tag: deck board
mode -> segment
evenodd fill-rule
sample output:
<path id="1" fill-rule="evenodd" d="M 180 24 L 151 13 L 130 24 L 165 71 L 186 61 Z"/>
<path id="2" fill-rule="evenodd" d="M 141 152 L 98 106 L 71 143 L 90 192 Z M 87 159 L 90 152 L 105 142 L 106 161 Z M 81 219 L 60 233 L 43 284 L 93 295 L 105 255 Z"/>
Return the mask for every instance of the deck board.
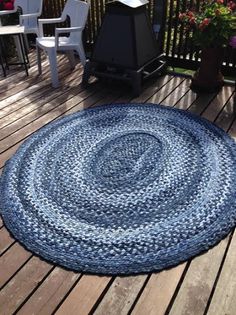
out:
<path id="1" fill-rule="evenodd" d="M 24 249 L 20 244 L 16 242 L 3 254 L 0 260 L 0 288 L 2 288 L 26 262 L 31 258 L 32 254 L 32 253 Z"/>
<path id="2" fill-rule="evenodd" d="M 145 284 L 145 282 L 149 275 L 136 275 L 138 276 L 122 277 L 117 277 L 112 284 L 104 297 L 98 307 L 94 313 L 96 315 L 101 315 L 105 314 L 110 315 L 119 315 L 117 314 L 123 315 L 128 313 L 132 305 L 135 301 L 138 294 Z"/>
<path id="3" fill-rule="evenodd" d="M 230 245 L 226 258 L 225 262 L 218 281 L 217 285 L 210 303 L 210 306 L 208 310 L 208 315 L 223 314 L 234 314 L 236 310 L 236 275 L 235 271 L 236 259 L 236 232 L 234 232 L 233 238 Z"/>
<path id="4" fill-rule="evenodd" d="M 176 298 L 171 308 L 169 313 L 170 315 L 183 314 L 191 314 L 198 315 L 203 314 L 205 309 L 213 287 L 216 278 L 226 249 L 229 237 L 221 242 L 218 246 L 216 246 L 205 254 L 195 258 L 191 263 L 188 269 L 183 282 L 179 290 Z"/>
<path id="5" fill-rule="evenodd" d="M 35 256 L 28 261 L 28 262 L 3 288 L 0 292 L 0 298 L 1 312 L 4 314 L 13 314 L 29 295 L 47 275 L 53 267 L 53 266 Z"/>
<path id="6" fill-rule="evenodd" d="M 8 248 L 14 243 L 14 240 L 10 235 L 6 228 L 3 226 L 0 230 L 0 256 L 3 255 L 3 254 L 7 249 Z"/>
<path id="7" fill-rule="evenodd" d="M 178 266 L 169 270 L 165 270 L 159 273 L 153 273 L 150 278 L 145 287 L 140 297 L 137 301 L 133 308 L 132 314 L 137 315 L 141 315 L 145 314 L 152 315 L 160 315 L 165 314 L 173 296 L 177 289 L 177 287 L 183 275 L 185 270 L 187 267 L 187 263 L 183 263 Z"/>
<path id="8" fill-rule="evenodd" d="M 83 315 L 89 313 L 99 298 L 103 293 L 103 292 L 112 280 L 112 277 L 89 275 L 83 275 L 83 276 L 78 283 L 73 289 L 64 302 L 56 312 L 55 315 L 63 315 L 68 314 L 73 315 L 77 315 L 79 310 L 79 314 Z"/>
<path id="9" fill-rule="evenodd" d="M 55 305 L 59 305 L 59 304 L 68 293 L 73 286 L 81 275 L 77 273 L 63 269 L 57 266 L 49 275 L 38 289 L 26 302 L 18 312 L 17 314 L 21 315 L 42 314 L 40 315 L 51 314 L 55 309 Z"/>
<path id="10" fill-rule="evenodd" d="M 49 263 L 33 255 L 11 237 L 0 218 L 0 315 L 6 315 L 14 313 L 25 315 L 36 314 L 81 314 L 110 314 L 114 315 L 133 314 L 143 315 L 188 314 L 220 314 L 235 315 L 236 278 L 231 276 L 235 262 L 235 233 L 231 243 L 228 237 L 207 253 L 173 268 L 159 273 L 126 277 L 113 277 L 86 275 L 67 270 Z M 18 69 L 11 70 L 6 79 L 0 77 L 0 173 L 4 164 L 30 135 L 45 125 L 56 119 L 83 109 L 103 104 L 136 102 L 151 103 L 160 103 L 164 105 L 186 110 L 210 120 L 236 138 L 235 105 L 233 99 L 233 86 L 226 86 L 216 95 L 215 93 L 198 95 L 189 89 L 190 79 L 176 76 L 168 75 L 148 81 L 144 84 L 142 92 L 139 97 L 133 97 L 130 88 L 121 84 L 109 83 L 105 85 L 94 81 L 86 91 L 81 85 L 82 68 L 79 63 L 72 72 L 62 55 L 58 58 L 61 87 L 55 90 L 51 87 L 49 70 L 47 60 L 43 59 L 43 76 L 38 76 L 34 51 L 30 55 L 31 68 L 29 70 L 29 77 L 25 77 L 25 72 Z"/>

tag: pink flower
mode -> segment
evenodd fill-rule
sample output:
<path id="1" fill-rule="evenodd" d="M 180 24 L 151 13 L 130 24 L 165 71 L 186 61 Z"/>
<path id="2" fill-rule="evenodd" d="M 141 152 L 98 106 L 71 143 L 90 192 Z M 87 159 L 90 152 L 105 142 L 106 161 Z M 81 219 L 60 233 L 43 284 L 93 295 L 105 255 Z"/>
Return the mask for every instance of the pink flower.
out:
<path id="1" fill-rule="evenodd" d="M 216 2 L 219 4 L 223 4 L 224 2 L 224 0 L 217 0 Z"/>
<path id="2" fill-rule="evenodd" d="M 236 3 L 235 3 L 232 1 L 230 1 L 227 5 L 229 9 L 231 9 L 233 12 L 236 8 Z"/>
<path id="3" fill-rule="evenodd" d="M 190 18 L 190 21 L 189 21 L 191 25 L 195 25 L 196 24 L 196 20 L 195 17 Z"/>
<path id="4" fill-rule="evenodd" d="M 229 42 L 230 46 L 232 46 L 234 48 L 236 48 L 236 36 L 232 36 L 230 40 L 230 44 Z"/>
<path id="5" fill-rule="evenodd" d="M 182 20 L 186 17 L 186 14 L 184 13 L 180 13 L 179 15 L 179 19 Z"/>
<path id="6" fill-rule="evenodd" d="M 192 11 L 188 11 L 187 14 L 190 18 L 194 17 L 194 15 Z"/>
<path id="7" fill-rule="evenodd" d="M 211 19 L 207 18 L 205 18 L 202 23 L 203 23 L 204 26 L 206 26 L 210 24 Z"/>

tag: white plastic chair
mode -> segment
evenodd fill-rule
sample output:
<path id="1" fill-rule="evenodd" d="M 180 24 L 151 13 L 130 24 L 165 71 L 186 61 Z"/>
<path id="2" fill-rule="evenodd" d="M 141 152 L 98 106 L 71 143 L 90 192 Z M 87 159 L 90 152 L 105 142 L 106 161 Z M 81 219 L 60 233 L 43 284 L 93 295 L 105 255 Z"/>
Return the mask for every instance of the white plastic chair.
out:
<path id="1" fill-rule="evenodd" d="M 16 11 L 19 7 L 22 11 L 22 15 L 21 13 L 19 17 L 20 25 L 24 26 L 25 30 L 24 33 L 27 34 L 35 34 L 39 37 L 38 18 L 42 13 L 43 4 L 43 0 L 15 0 L 14 5 L 14 11 Z"/>
<path id="2" fill-rule="evenodd" d="M 48 54 L 49 60 L 53 87 L 58 87 L 59 85 L 57 66 L 57 51 L 63 51 L 67 52 L 72 70 L 74 67 L 74 51 L 77 51 L 81 62 L 83 66 L 86 62 L 86 58 L 83 46 L 82 39 L 82 33 L 84 29 L 86 23 L 90 5 L 90 1 L 68 0 L 65 6 L 60 18 L 44 19 L 38 19 L 39 27 L 40 37 L 36 39 L 37 57 L 39 74 L 43 73 L 42 72 L 41 63 L 41 49 L 45 51 Z M 67 16 L 70 18 L 70 27 L 64 28 L 55 28 L 55 37 L 43 37 L 43 25 L 45 24 L 63 22 L 66 20 Z M 64 36 L 59 36 L 60 34 L 64 34 L 66 33 L 70 35 L 66 37 Z"/>

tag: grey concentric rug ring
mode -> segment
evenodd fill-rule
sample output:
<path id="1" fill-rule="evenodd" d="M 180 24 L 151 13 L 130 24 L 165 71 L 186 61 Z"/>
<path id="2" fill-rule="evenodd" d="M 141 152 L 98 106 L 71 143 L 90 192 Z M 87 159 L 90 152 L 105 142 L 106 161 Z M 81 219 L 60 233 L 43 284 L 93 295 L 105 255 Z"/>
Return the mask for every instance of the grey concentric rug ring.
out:
<path id="1" fill-rule="evenodd" d="M 115 104 L 82 111 L 51 123 L 34 134 L 20 147 L 15 155 L 6 163 L 0 183 L 0 207 L 2 216 L 7 227 L 17 239 L 33 252 L 48 260 L 78 271 L 108 274 L 129 274 L 159 270 L 175 265 L 208 249 L 226 236 L 235 225 L 236 219 L 236 144 L 226 133 L 209 122 L 186 112 L 152 104 Z"/>

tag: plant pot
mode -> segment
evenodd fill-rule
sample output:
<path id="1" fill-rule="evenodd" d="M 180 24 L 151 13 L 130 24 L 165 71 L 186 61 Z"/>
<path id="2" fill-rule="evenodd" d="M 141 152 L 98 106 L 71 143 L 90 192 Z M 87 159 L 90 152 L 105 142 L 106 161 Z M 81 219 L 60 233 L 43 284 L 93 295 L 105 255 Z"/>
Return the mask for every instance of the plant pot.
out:
<path id="1" fill-rule="evenodd" d="M 201 53 L 201 58 L 200 67 L 193 76 L 191 84 L 191 89 L 201 92 L 213 92 L 217 91 L 221 89 L 224 83 L 223 76 L 221 72 L 221 67 L 223 59 L 223 54 L 224 52 L 222 47 L 218 47 L 214 48 L 204 48 Z"/>

